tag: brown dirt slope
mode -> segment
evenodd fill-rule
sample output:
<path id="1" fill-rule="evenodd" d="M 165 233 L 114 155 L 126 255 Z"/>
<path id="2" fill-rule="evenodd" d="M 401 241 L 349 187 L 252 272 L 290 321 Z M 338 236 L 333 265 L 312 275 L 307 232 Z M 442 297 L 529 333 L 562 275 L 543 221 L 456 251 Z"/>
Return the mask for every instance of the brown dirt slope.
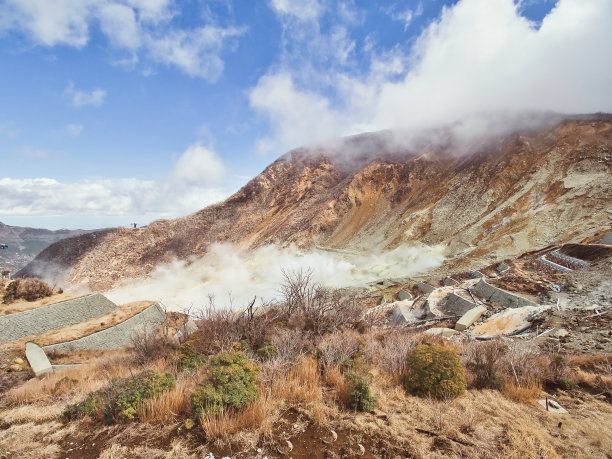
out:
<path id="1" fill-rule="evenodd" d="M 372 142 L 368 154 L 348 162 L 322 148 L 315 151 L 295 150 L 277 160 L 226 201 L 177 220 L 159 220 L 142 229 L 119 229 L 89 234 L 59 242 L 46 249 L 20 275 L 37 275 L 53 269 L 70 269 L 70 282 L 96 289 L 106 289 L 122 278 L 136 277 L 150 272 L 158 263 L 203 255 L 211 242 L 231 242 L 247 248 L 273 243 L 365 250 L 392 248 L 403 242 L 446 245 L 451 265 L 460 270 L 471 264 L 514 257 L 529 250 L 538 250 L 557 243 L 578 242 L 612 225 L 610 168 L 612 164 L 612 116 L 596 116 L 562 121 L 553 127 L 521 132 L 462 145 L 460 156 L 452 143 L 440 141 L 406 151 L 388 151 Z M 383 134 L 370 134 L 347 140 L 356 144 Z"/>

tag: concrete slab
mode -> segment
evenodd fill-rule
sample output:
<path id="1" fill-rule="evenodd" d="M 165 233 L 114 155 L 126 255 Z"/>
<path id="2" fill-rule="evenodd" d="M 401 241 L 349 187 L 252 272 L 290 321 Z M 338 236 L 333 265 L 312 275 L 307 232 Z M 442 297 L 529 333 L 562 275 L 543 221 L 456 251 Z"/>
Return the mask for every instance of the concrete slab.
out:
<path id="1" fill-rule="evenodd" d="M 560 414 L 567 413 L 567 411 L 556 402 L 556 401 L 549 398 L 550 399 L 542 399 L 538 400 L 538 403 L 542 406 L 549 412 L 555 414 Z"/>
<path id="2" fill-rule="evenodd" d="M 31 342 L 26 342 L 26 357 L 30 365 L 36 376 L 39 376 L 45 373 L 52 372 L 53 368 L 46 354 L 42 348 L 35 343 Z"/>
<path id="3" fill-rule="evenodd" d="M 402 325 L 410 322 L 414 320 L 415 318 L 412 307 L 414 302 L 410 300 L 406 300 L 393 303 L 393 322 L 397 325 Z"/>
<path id="4" fill-rule="evenodd" d="M 439 335 L 446 338 L 451 337 L 460 333 L 456 330 L 454 330 L 449 328 L 441 327 L 432 327 L 424 332 L 424 334 L 429 335 Z"/>
<path id="5" fill-rule="evenodd" d="M 489 284 L 482 278 L 475 286 L 473 290 L 474 293 L 492 303 L 498 304 L 506 308 L 515 308 L 523 306 L 537 306 L 536 303 L 520 296 L 506 291 Z"/>
<path id="6" fill-rule="evenodd" d="M 406 290 L 402 289 L 397 293 L 397 299 L 401 301 L 408 300 L 412 300 L 412 296 L 411 293 Z"/>
<path id="7" fill-rule="evenodd" d="M 417 284 L 417 286 L 418 290 L 426 294 L 426 293 L 430 293 L 435 290 L 435 287 L 432 286 L 426 283 L 421 283 L 423 282 Z"/>
<path id="8" fill-rule="evenodd" d="M 460 283 L 450 277 L 447 277 L 443 279 L 442 284 L 444 286 L 455 286 L 459 284 Z"/>
<path id="9" fill-rule="evenodd" d="M 483 306 L 478 306 L 468 311 L 456 322 L 455 327 L 456 331 L 462 331 L 470 327 L 474 323 L 485 313 L 487 309 Z"/>
<path id="10" fill-rule="evenodd" d="M 470 310 L 476 307 L 476 304 L 454 293 L 452 293 L 447 296 L 447 298 L 442 309 L 446 313 L 458 316 L 462 316 Z"/>
<path id="11" fill-rule="evenodd" d="M 503 311 L 492 316 L 483 323 L 475 326 L 472 330 L 472 334 L 477 338 L 482 338 L 487 339 L 502 335 L 515 335 L 531 327 L 531 319 L 544 310 L 549 308 L 542 306 L 527 306 L 519 308 L 510 308 Z"/>

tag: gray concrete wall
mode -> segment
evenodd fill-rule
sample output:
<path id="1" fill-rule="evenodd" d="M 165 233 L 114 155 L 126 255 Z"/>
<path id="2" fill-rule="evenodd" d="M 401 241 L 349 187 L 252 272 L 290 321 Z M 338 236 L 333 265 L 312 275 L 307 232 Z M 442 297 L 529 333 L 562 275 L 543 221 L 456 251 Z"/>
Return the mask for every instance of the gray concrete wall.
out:
<path id="1" fill-rule="evenodd" d="M 162 308 L 156 303 L 138 314 L 115 326 L 92 334 L 76 340 L 46 346 L 43 348 L 46 352 L 55 351 L 87 350 L 114 349 L 131 346 L 133 336 L 144 333 L 153 334 L 165 319 L 166 315 Z"/>
<path id="2" fill-rule="evenodd" d="M 568 273 L 572 271 L 571 269 L 553 262 L 549 260 L 543 255 L 538 258 L 539 262 L 548 267 L 554 270 L 559 272 Z"/>
<path id="3" fill-rule="evenodd" d="M 498 304 L 506 308 L 514 308 L 524 306 L 537 306 L 537 304 L 527 299 L 490 285 L 482 278 L 476 285 L 473 290 L 475 294 L 487 300 L 487 301 Z"/>
<path id="4" fill-rule="evenodd" d="M 33 335 L 38 335 L 56 329 L 75 324 L 110 313 L 117 308 L 115 304 L 99 293 L 46 306 L 3 316 L 0 316 L 0 342 L 9 342 Z"/>
<path id="5" fill-rule="evenodd" d="M 548 255 L 557 261 L 565 262 L 567 264 L 574 267 L 587 267 L 591 264 L 583 260 L 563 254 L 556 250 L 549 252 Z"/>
<path id="6" fill-rule="evenodd" d="M 470 301 L 469 301 L 454 293 L 450 293 L 447 297 L 446 301 L 442 308 L 444 312 L 450 315 L 454 315 L 461 316 L 478 305 Z"/>

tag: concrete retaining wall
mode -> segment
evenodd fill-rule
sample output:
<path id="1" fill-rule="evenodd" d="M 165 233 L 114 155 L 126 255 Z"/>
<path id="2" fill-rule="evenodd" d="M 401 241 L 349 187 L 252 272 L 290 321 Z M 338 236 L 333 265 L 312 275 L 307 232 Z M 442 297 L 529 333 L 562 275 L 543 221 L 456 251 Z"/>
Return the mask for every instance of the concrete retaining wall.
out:
<path id="1" fill-rule="evenodd" d="M 115 326 L 92 334 L 76 340 L 50 345 L 43 347 L 46 352 L 53 351 L 115 349 L 130 346 L 135 335 L 143 333 L 149 334 L 153 334 L 166 318 L 165 311 L 156 303 L 138 314 Z"/>
<path id="2" fill-rule="evenodd" d="M 514 308 L 524 306 L 537 306 L 537 304 L 529 300 L 519 296 L 493 286 L 489 284 L 482 278 L 473 289 L 474 293 L 490 302 L 498 304 L 506 308 Z"/>
<path id="3" fill-rule="evenodd" d="M 548 267 L 556 271 L 564 273 L 568 273 L 572 271 L 571 269 L 553 262 L 549 260 L 543 255 L 538 258 L 539 262 Z"/>
<path id="4" fill-rule="evenodd" d="M 591 265 L 583 260 L 563 254 L 555 250 L 548 254 L 554 259 L 568 264 L 573 267 L 587 267 Z"/>
<path id="5" fill-rule="evenodd" d="M 464 315 L 467 312 L 477 306 L 474 302 L 469 301 L 454 293 L 450 293 L 447 297 L 446 301 L 442 309 L 449 314 L 460 316 Z"/>
<path id="6" fill-rule="evenodd" d="M 56 329 L 75 324 L 110 313 L 117 308 L 115 304 L 99 293 L 46 306 L 3 316 L 0 316 L 0 342 L 9 342 L 33 335 L 38 335 Z"/>

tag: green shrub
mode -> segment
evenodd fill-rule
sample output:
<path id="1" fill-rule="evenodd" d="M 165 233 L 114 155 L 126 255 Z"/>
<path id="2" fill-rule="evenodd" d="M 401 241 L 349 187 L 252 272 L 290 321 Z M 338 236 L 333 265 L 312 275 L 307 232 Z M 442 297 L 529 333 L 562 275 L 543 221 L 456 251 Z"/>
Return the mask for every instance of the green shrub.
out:
<path id="1" fill-rule="evenodd" d="M 413 349 L 407 356 L 407 370 L 404 376 L 404 387 L 409 393 L 422 397 L 445 398 L 458 396 L 466 390 L 465 372 L 456 353 L 441 346 L 435 345 L 422 344 Z"/>
<path id="2" fill-rule="evenodd" d="M 206 362 L 206 356 L 196 351 L 194 345 L 194 341 L 187 341 L 179 347 L 178 358 L 178 365 L 179 369 L 192 369 L 197 367 L 201 365 Z"/>
<path id="3" fill-rule="evenodd" d="M 259 369 L 249 361 L 245 354 L 235 351 L 229 351 L 221 353 L 211 360 L 210 372 L 206 379 L 201 383 L 191 397 L 191 406 L 197 418 L 203 413 L 217 414 L 222 409 L 239 409 L 243 406 L 256 400 L 259 394 L 256 379 Z"/>
<path id="4" fill-rule="evenodd" d="M 88 394 L 83 401 L 68 406 L 64 411 L 64 416 L 70 420 L 94 414 L 102 409 L 105 423 L 111 424 L 119 420 L 134 419 L 139 405 L 144 401 L 156 397 L 164 391 L 172 389 L 175 383 L 174 376 L 169 373 L 160 374 L 149 371 L 131 378 L 116 378 L 111 381 L 108 387 Z"/>
<path id="5" fill-rule="evenodd" d="M 349 373 L 345 377 L 347 381 L 351 386 L 350 395 L 350 401 L 349 403 L 351 408 L 358 411 L 369 412 L 373 410 L 376 406 L 377 400 L 371 395 L 368 383 L 365 377 L 361 375 L 353 373 Z"/>
<path id="6" fill-rule="evenodd" d="M 98 392 L 90 392 L 83 401 L 73 404 L 69 405 L 65 408 L 63 412 L 63 416 L 69 420 L 73 420 L 82 417 L 86 415 L 91 415 L 98 406 L 100 406 L 100 400 Z"/>
<path id="7" fill-rule="evenodd" d="M 278 353 L 276 349 L 273 345 L 269 344 L 266 344 L 258 349 L 257 351 L 257 355 L 263 360 L 270 360 L 277 357 Z"/>

